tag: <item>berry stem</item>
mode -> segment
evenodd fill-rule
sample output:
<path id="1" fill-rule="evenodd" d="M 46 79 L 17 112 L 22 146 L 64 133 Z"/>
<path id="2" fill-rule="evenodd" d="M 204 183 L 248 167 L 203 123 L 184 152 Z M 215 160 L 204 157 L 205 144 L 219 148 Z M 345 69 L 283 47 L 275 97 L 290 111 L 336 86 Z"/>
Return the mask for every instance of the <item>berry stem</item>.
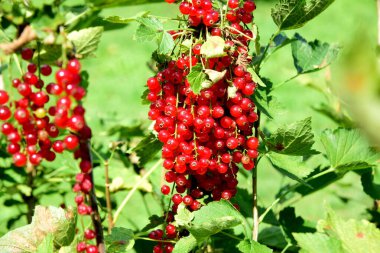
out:
<path id="1" fill-rule="evenodd" d="M 259 228 L 258 229 L 259 223 L 258 209 L 257 202 L 257 172 L 258 158 L 254 158 L 254 168 L 252 172 L 252 182 L 253 210 L 253 225 L 252 236 L 252 240 L 257 241 Z M 260 125 L 261 113 L 258 109 L 257 111 L 258 119 L 255 124 L 254 126 L 255 130 L 255 137 L 258 138 L 259 136 L 259 129 Z"/>
<path id="2" fill-rule="evenodd" d="M 160 159 L 154 164 L 150 170 L 146 172 L 144 176 L 138 181 L 127 195 L 116 211 L 113 220 L 113 224 L 117 224 L 116 223 L 122 211 L 126 205 L 138 188 L 144 181 L 145 180 L 160 166 L 163 161 L 164 160 Z"/>
<path id="3" fill-rule="evenodd" d="M 99 212 L 98 208 L 97 199 L 95 193 L 95 185 L 94 180 L 93 173 L 91 170 L 90 175 L 91 181 L 93 182 L 91 190 L 89 193 L 89 203 L 92 209 L 92 211 L 91 215 L 92 221 L 96 234 L 96 240 L 99 251 L 99 253 L 104 253 L 106 252 L 105 247 L 103 231 L 102 223 Z M 87 148 L 88 156 L 90 159 L 92 165 L 94 163 L 93 162 L 90 150 L 91 150 L 91 146 L 89 141 L 87 141 Z"/>

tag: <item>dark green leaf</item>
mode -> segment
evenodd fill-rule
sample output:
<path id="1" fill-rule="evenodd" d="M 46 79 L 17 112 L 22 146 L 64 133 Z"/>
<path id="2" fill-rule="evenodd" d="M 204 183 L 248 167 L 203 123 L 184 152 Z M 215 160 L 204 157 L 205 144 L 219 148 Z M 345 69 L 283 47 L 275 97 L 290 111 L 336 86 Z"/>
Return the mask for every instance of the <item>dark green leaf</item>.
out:
<path id="1" fill-rule="evenodd" d="M 378 166 L 375 170 L 370 169 L 361 175 L 361 180 L 364 192 L 366 193 L 372 198 L 377 200 L 380 199 L 380 169 Z"/>
<path id="2" fill-rule="evenodd" d="M 204 72 L 201 64 L 196 64 L 198 65 L 193 66 L 190 73 L 188 74 L 187 79 L 193 92 L 198 95 L 203 88 L 202 85 L 206 80 L 207 82 L 207 76 Z"/>
<path id="3" fill-rule="evenodd" d="M 271 94 L 272 89 L 273 85 L 269 80 L 264 78 L 259 78 L 264 82 L 265 86 L 266 87 L 258 86 L 255 91 L 255 92 L 252 96 L 252 98 L 254 102 L 258 109 L 259 110 L 269 118 L 272 119 L 272 117 L 269 109 L 272 105 L 273 100 L 273 96 Z"/>
<path id="4" fill-rule="evenodd" d="M 188 253 L 197 246 L 197 241 L 195 237 L 190 234 L 190 235 L 186 237 L 182 237 L 175 245 L 174 250 L 171 252 L 174 253 Z"/>
<path id="5" fill-rule="evenodd" d="M 162 146 L 161 142 L 157 139 L 157 137 L 152 134 L 150 134 L 150 135 L 143 139 L 132 151 L 136 152 L 138 157 L 139 157 L 139 164 L 142 166 L 154 158 L 157 153 L 161 150 Z"/>
<path id="6" fill-rule="evenodd" d="M 122 141 L 127 140 L 129 140 L 134 137 L 140 137 L 144 136 L 144 130 L 141 124 L 137 124 L 133 125 L 118 125 L 114 126 L 108 130 L 108 134 L 112 136 L 112 135 L 116 135 L 118 136 L 118 140 Z"/>
<path id="7" fill-rule="evenodd" d="M 294 123 L 284 127 L 280 128 L 268 138 L 266 140 L 266 144 L 269 150 L 282 154 L 298 156 L 302 156 L 309 155 L 318 154 L 318 152 L 312 149 L 314 142 L 314 134 L 312 133 L 311 122 L 311 117 L 302 120 Z"/>
<path id="8" fill-rule="evenodd" d="M 330 119 L 340 126 L 343 127 L 347 128 L 351 128 L 355 126 L 354 122 L 350 118 L 349 116 L 340 109 L 339 110 L 339 111 L 331 105 L 325 104 L 326 103 L 322 103 L 318 106 L 313 107 L 314 110 L 322 114 Z"/>
<path id="9" fill-rule="evenodd" d="M 295 66 L 297 70 L 298 74 L 301 74 L 313 72 L 320 70 L 328 66 L 336 57 L 340 49 L 335 45 L 331 45 L 327 43 L 323 43 L 318 40 L 312 42 L 308 42 L 298 34 L 295 35 L 296 40 L 292 42 L 292 54 Z"/>
<path id="10" fill-rule="evenodd" d="M 314 232 L 317 230 L 311 226 L 307 224 L 303 218 L 299 216 L 297 217 L 295 213 L 295 209 L 292 207 L 288 207 L 284 209 L 280 212 L 280 214 L 279 221 L 282 227 L 284 232 L 288 238 L 292 240 L 292 242 L 295 242 L 294 238 L 292 234 L 292 233 L 296 232 L 300 232 L 304 233 L 309 232 Z"/>
<path id="11" fill-rule="evenodd" d="M 103 32 L 103 27 L 90 27 L 92 28 L 88 28 L 77 31 L 74 31 L 68 34 L 68 39 L 73 43 L 75 51 L 77 57 L 83 58 L 93 54 L 97 47 L 100 41 L 101 36 Z"/>
<path id="12" fill-rule="evenodd" d="M 150 223 L 145 226 L 142 230 L 143 231 L 148 231 L 155 228 L 160 225 L 164 224 L 165 220 L 163 216 L 154 215 L 150 217 L 149 216 Z"/>
<path id="13" fill-rule="evenodd" d="M 243 240 L 245 241 L 241 241 L 238 245 L 238 249 L 243 253 L 271 253 L 274 251 L 264 245 L 258 244 L 260 243 L 250 240 Z"/>
<path id="14" fill-rule="evenodd" d="M 61 45 L 57 45 L 53 44 L 51 45 L 43 45 L 40 50 L 40 54 L 34 54 L 33 61 L 34 63 L 38 63 L 38 60 L 40 64 L 56 64 L 57 60 L 62 56 L 62 47 Z M 39 56 L 39 60 L 38 58 Z"/>
<path id="15" fill-rule="evenodd" d="M 111 234 L 105 237 L 107 252 L 112 253 L 118 253 L 125 252 L 128 250 L 133 248 L 135 240 L 134 239 L 134 234 L 132 230 L 124 228 L 116 227 L 114 229 L 113 227 Z"/>
<path id="16" fill-rule="evenodd" d="M 308 1 L 304 0 L 280 0 L 272 10 L 272 17 L 277 26 L 282 30 L 294 29 L 301 27 L 324 11 L 334 0 L 312 0 Z"/>
<path id="17" fill-rule="evenodd" d="M 282 248 L 286 247 L 287 243 L 287 242 L 281 229 L 279 226 L 273 226 L 262 229 L 259 233 L 258 240 L 259 243 L 272 247 L 277 248 Z"/>
<path id="18" fill-rule="evenodd" d="M 326 152 L 327 157 L 333 167 L 339 171 L 344 171 L 361 169 L 370 167 L 376 164 L 379 157 L 379 155 L 370 148 L 368 142 L 364 139 L 359 130 L 355 129 L 347 129 L 339 128 L 333 131 L 331 130 L 326 130 L 322 133 L 321 140 Z"/>

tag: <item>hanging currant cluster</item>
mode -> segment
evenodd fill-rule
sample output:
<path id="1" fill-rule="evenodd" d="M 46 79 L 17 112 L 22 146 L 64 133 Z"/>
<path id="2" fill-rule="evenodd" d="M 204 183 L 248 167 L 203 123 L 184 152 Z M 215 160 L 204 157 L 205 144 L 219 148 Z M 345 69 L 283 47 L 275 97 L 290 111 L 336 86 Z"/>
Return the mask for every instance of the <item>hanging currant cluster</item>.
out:
<path id="1" fill-rule="evenodd" d="M 171 56 L 171 60 L 159 66 L 160 70 L 156 76 L 148 79 L 147 84 L 149 91 L 147 98 L 150 102 L 149 118 L 154 121 L 154 129 L 157 133 L 158 138 L 163 144 L 162 152 L 163 166 L 166 170 L 165 179 L 167 183 L 161 187 L 162 194 L 171 195 L 172 207 L 165 215 L 167 224 L 165 230 L 155 230 L 149 234 L 152 239 L 158 240 L 179 238 L 187 233 L 172 224 L 178 207 L 182 202 L 191 211 L 197 210 L 205 203 L 222 199 L 230 200 L 237 192 L 237 174 L 239 169 L 238 164 L 247 170 L 254 169 L 254 160 L 258 155 L 258 139 L 253 136 L 253 125 L 258 119 L 255 109 L 255 105 L 251 98 L 257 86 L 247 69 L 250 59 L 248 55 L 248 46 L 254 35 L 248 26 L 253 20 L 252 12 L 256 9 L 254 1 L 229 0 L 227 6 L 221 6 L 209 0 L 197 0 L 187 1 L 165 0 L 169 3 L 180 2 L 179 9 L 185 18 L 180 30 L 171 32 L 173 39 L 182 50 L 175 50 Z M 153 248 L 155 253 L 169 252 L 173 251 L 173 245 L 169 243 L 159 243 Z M 198 78 L 206 76 L 199 93 L 194 91 L 194 74 Z M 215 55 L 211 55 L 202 49 L 206 46 L 210 49 L 222 46 L 222 50 Z"/>
<path id="2" fill-rule="evenodd" d="M 58 69 L 55 73 L 55 81 L 46 85 L 42 77 L 49 78 L 53 71 L 50 65 L 40 65 L 31 61 L 40 56 L 32 57 L 35 53 L 33 49 L 25 48 L 21 51 L 21 58 L 28 62 L 26 72 L 20 77 L 12 80 L 12 92 L 0 91 L 0 120 L 4 121 L 1 128 L 2 133 L 7 137 L 7 151 L 13 158 L 14 166 L 30 168 L 37 166 L 44 160 L 51 162 L 55 160 L 57 154 L 61 154 L 66 150 L 74 153 L 74 158 L 80 160 L 79 166 L 82 171 L 76 177 L 76 183 L 73 189 L 77 194 L 75 201 L 78 205 L 78 214 L 83 215 L 91 215 L 93 210 L 88 203 L 89 194 L 93 187 L 91 175 L 92 165 L 88 143 L 91 136 L 91 130 L 85 121 L 85 110 L 80 103 L 86 94 L 86 90 L 81 85 L 81 78 L 80 74 L 81 66 L 79 60 L 74 58 L 68 61 L 67 65 Z M 77 248 L 79 252 L 95 253 L 99 251 L 96 246 L 85 242 L 80 242 Z M 85 229 L 83 238 L 89 241 L 97 237 L 93 229 Z"/>

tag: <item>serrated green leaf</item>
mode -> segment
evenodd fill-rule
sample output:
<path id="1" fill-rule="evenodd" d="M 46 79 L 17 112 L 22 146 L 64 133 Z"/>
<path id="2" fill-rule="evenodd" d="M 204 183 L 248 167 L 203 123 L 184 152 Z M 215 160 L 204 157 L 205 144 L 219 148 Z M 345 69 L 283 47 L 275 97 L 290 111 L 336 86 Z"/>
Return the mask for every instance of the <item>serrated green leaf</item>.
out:
<path id="1" fill-rule="evenodd" d="M 341 245 L 340 241 L 334 238 L 331 238 L 324 234 L 320 233 L 293 233 L 293 235 L 298 244 L 301 248 L 301 249 L 300 253 L 322 253 L 320 252 L 327 253 L 342 253 L 344 252 Z"/>
<path id="2" fill-rule="evenodd" d="M 153 40 L 157 38 L 164 30 L 163 24 L 156 18 L 152 17 L 142 17 L 136 19 L 140 24 L 140 25 L 136 31 L 135 38 L 138 42 L 152 41 Z"/>
<path id="3" fill-rule="evenodd" d="M 311 117 L 305 119 L 286 126 L 280 128 L 270 136 L 270 137 L 266 139 L 266 144 L 269 150 L 277 153 L 289 155 L 300 156 L 318 154 L 318 152 L 312 149 L 314 142 L 314 135 L 312 131 L 311 124 Z"/>
<path id="4" fill-rule="evenodd" d="M 171 252 L 174 253 L 188 253 L 197 246 L 197 241 L 195 237 L 190 234 L 190 235 L 186 237 L 182 237 L 175 245 L 174 250 Z"/>
<path id="5" fill-rule="evenodd" d="M 132 230 L 130 229 L 123 228 L 119 227 L 116 227 L 112 229 L 111 234 L 105 237 L 106 246 L 107 248 L 107 252 L 112 253 L 121 253 L 133 248 L 135 242 L 134 238 L 134 234 Z"/>
<path id="6" fill-rule="evenodd" d="M 272 250 L 266 246 L 259 243 L 255 241 L 249 240 L 243 240 L 245 241 L 241 241 L 238 245 L 238 249 L 243 253 L 271 253 L 274 251 Z"/>
<path id="7" fill-rule="evenodd" d="M 309 187 L 311 188 L 313 187 L 308 184 L 302 179 L 306 177 L 313 171 L 313 170 L 314 169 L 307 167 L 303 161 L 302 157 L 291 156 L 280 154 L 275 153 L 271 153 L 267 155 L 273 167 L 280 172 L 280 173 Z"/>
<path id="8" fill-rule="evenodd" d="M 349 129 L 339 128 L 335 130 L 325 130 L 322 134 L 321 141 L 325 149 L 326 154 L 331 164 L 331 166 L 341 172 L 366 168 L 376 165 L 379 155 L 370 148 L 368 142 L 364 139 L 359 130 L 355 129 Z"/>
<path id="9" fill-rule="evenodd" d="M 175 45 L 173 38 L 169 33 L 165 32 L 160 32 L 162 33 L 158 33 L 156 38 L 157 40 L 158 47 L 157 52 L 158 54 L 162 54 L 166 55 L 171 53 Z"/>
<path id="10" fill-rule="evenodd" d="M 146 11 L 139 13 L 132 17 L 127 18 L 123 18 L 119 16 L 111 16 L 104 18 L 104 20 L 111 23 L 124 24 L 128 24 L 137 20 L 137 18 L 146 17 L 151 12 L 147 11 Z"/>
<path id="11" fill-rule="evenodd" d="M 187 77 L 187 79 L 193 92 L 196 94 L 199 94 L 202 89 L 202 85 L 206 80 L 207 82 L 207 76 L 204 72 L 201 64 L 196 64 L 198 65 L 193 66 L 190 72 Z"/>
<path id="12" fill-rule="evenodd" d="M 150 134 L 141 141 L 140 142 L 132 151 L 136 153 L 139 158 L 139 164 L 142 166 L 154 158 L 157 153 L 161 150 L 162 146 L 161 142 L 159 141 L 155 135 L 151 134 Z"/>
<path id="13" fill-rule="evenodd" d="M 187 226 L 190 224 L 194 217 L 194 214 L 188 210 L 184 204 L 182 202 L 178 207 L 177 213 L 175 216 L 175 220 L 178 226 Z"/>
<path id="14" fill-rule="evenodd" d="M 329 237 L 334 238 L 340 241 L 342 245 L 343 252 L 348 253 L 377 253 L 380 248 L 380 230 L 376 228 L 376 225 L 369 222 L 365 220 L 360 221 L 352 220 L 345 221 L 329 208 L 326 219 L 319 221 L 318 226 L 318 231 L 322 233 L 326 233 Z"/>
<path id="15" fill-rule="evenodd" d="M 193 212 L 194 218 L 192 224 L 188 228 L 192 235 L 196 238 L 198 242 L 202 242 L 210 236 L 220 232 L 220 231 L 240 225 L 244 223 L 244 217 L 234 208 L 232 204 L 224 200 L 220 200 L 222 201 L 212 202 L 197 211 Z"/>
<path id="16" fill-rule="evenodd" d="M 294 29 L 301 27 L 324 11 L 328 6 L 334 2 L 334 0 L 280 0 L 272 10 L 272 17 L 277 26 L 282 30 Z"/>
<path id="17" fill-rule="evenodd" d="M 339 49 L 336 45 L 331 45 L 327 43 L 323 43 L 318 40 L 312 42 L 308 42 L 298 34 L 295 35 L 296 40 L 291 43 L 294 65 L 297 70 L 298 74 L 302 74 L 314 72 L 322 69 L 330 65 L 337 56 Z"/>
<path id="18" fill-rule="evenodd" d="M 227 54 L 224 50 L 225 46 L 225 42 L 223 38 L 219 36 L 209 36 L 206 41 L 202 44 L 201 49 L 201 54 L 205 56 L 207 58 L 212 58 L 221 57 L 227 55 Z"/>
<path id="19" fill-rule="evenodd" d="M 82 29 L 78 31 L 74 31 L 68 34 L 68 39 L 73 43 L 77 57 L 82 58 L 86 57 L 94 53 L 100 41 L 101 36 L 103 32 L 103 27 L 92 27 L 90 28 Z"/>

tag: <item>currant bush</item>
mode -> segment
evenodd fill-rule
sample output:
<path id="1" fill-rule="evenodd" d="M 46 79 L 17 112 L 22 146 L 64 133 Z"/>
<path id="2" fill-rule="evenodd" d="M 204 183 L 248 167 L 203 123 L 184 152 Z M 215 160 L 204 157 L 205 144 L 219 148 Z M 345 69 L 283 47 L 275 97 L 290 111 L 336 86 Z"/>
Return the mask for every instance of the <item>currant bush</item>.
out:
<path id="1" fill-rule="evenodd" d="M 258 119 L 255 109 L 255 105 L 251 98 L 254 93 L 256 85 L 246 67 L 250 62 L 248 47 L 253 35 L 248 26 L 253 20 L 252 12 L 256 9 L 255 2 L 249 1 L 229 0 L 226 12 L 220 13 L 210 0 L 195 0 L 191 1 L 165 1 L 169 3 L 180 2 L 179 10 L 188 20 L 181 32 L 170 32 L 177 43 L 187 40 L 191 42 L 191 49 L 186 52 L 181 51 L 173 53 L 169 62 L 159 66 L 160 70 L 157 75 L 147 80 L 148 93 L 147 98 L 151 103 L 148 115 L 150 120 L 154 121 L 154 129 L 157 133 L 158 138 L 163 144 L 162 152 L 163 166 L 167 171 L 165 175 L 166 182 L 174 186 L 163 185 L 161 190 L 164 195 L 170 194 L 172 187 L 175 192 L 171 198 L 173 204 L 169 213 L 175 214 L 179 204 L 183 203 L 191 211 L 198 210 L 205 203 L 222 199 L 230 200 L 237 194 L 237 174 L 239 169 L 238 164 L 248 171 L 254 169 L 254 160 L 258 155 L 258 139 L 253 136 L 253 125 Z M 225 75 L 209 88 L 202 89 L 199 94 L 193 92 L 188 77 L 196 64 Z M 223 56 L 210 58 L 202 54 L 202 46 L 210 36 L 221 38 L 225 43 Z M 148 236 L 157 240 L 180 237 L 180 231 L 171 223 L 174 219 L 167 219 L 167 225 L 164 232 L 155 230 Z M 160 243 L 152 250 L 156 252 L 171 252 L 173 245 Z M 234 90 L 233 95 L 228 90 Z"/>

